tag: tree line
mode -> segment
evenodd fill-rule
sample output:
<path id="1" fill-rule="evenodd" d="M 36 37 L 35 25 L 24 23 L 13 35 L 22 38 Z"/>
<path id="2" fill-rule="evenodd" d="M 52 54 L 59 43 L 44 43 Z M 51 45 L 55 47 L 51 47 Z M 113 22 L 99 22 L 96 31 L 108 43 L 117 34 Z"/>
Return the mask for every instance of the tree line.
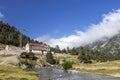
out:
<path id="1" fill-rule="evenodd" d="M 72 55 L 78 55 L 78 60 L 79 58 L 80 62 L 85 63 L 92 63 L 94 61 L 99 62 L 103 62 L 115 60 L 120 60 L 120 54 L 119 53 L 115 54 L 107 53 L 102 51 L 94 50 L 90 48 L 86 47 L 82 47 L 74 48 L 71 49 L 68 47 L 65 49 L 60 50 L 59 46 L 57 44 L 55 48 L 51 48 L 51 52 L 52 51 L 56 53 L 64 53 Z"/>
<path id="2" fill-rule="evenodd" d="M 34 41 L 33 39 L 29 39 L 31 38 L 27 36 L 20 32 L 20 30 L 19 30 L 15 27 L 8 24 L 9 23 L 5 23 L 1 21 L 0 22 L 0 43 L 6 44 L 9 45 L 20 46 L 20 36 L 22 36 L 22 44 L 21 42 L 22 46 L 25 46 L 27 42 L 37 42 L 38 44 L 38 41 Z"/>

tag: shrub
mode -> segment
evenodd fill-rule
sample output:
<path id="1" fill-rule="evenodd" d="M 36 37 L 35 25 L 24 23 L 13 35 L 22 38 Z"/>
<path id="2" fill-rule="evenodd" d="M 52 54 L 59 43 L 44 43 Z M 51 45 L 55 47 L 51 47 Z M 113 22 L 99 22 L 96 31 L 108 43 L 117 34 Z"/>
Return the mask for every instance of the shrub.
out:
<path id="1" fill-rule="evenodd" d="M 20 78 L 20 80 L 29 80 L 26 78 Z"/>
<path id="2" fill-rule="evenodd" d="M 53 57 L 52 53 L 47 53 L 46 58 L 47 58 L 46 61 L 51 64 L 55 64 L 56 62 L 54 58 Z"/>
<path id="3" fill-rule="evenodd" d="M 64 70 L 68 70 L 68 69 L 72 68 L 73 62 L 69 61 L 65 61 L 62 65 L 62 66 Z"/>
<path id="4" fill-rule="evenodd" d="M 43 79 L 46 80 L 51 80 L 49 78 L 45 78 L 47 79 Z"/>
<path id="5" fill-rule="evenodd" d="M 91 59 L 92 61 L 92 57 L 89 55 L 85 53 L 82 53 L 82 54 L 78 56 L 78 60 L 79 59 L 82 61 L 80 62 L 87 63 L 92 63 Z"/>
<path id="6" fill-rule="evenodd" d="M 24 53 L 21 53 L 20 58 L 20 64 L 25 65 L 27 67 L 24 69 L 28 70 L 31 70 L 35 67 L 37 58 L 34 54 L 34 53 L 29 52 L 31 53 L 22 52 Z"/>
<path id="7" fill-rule="evenodd" d="M 21 53 L 20 58 L 26 58 L 27 54 L 28 53 L 25 52 Z"/>
<path id="8" fill-rule="evenodd" d="M 37 57 L 33 54 L 35 53 L 29 52 L 31 53 L 24 52 L 22 53 L 21 53 L 20 57 L 24 59 L 38 60 L 37 59 Z"/>

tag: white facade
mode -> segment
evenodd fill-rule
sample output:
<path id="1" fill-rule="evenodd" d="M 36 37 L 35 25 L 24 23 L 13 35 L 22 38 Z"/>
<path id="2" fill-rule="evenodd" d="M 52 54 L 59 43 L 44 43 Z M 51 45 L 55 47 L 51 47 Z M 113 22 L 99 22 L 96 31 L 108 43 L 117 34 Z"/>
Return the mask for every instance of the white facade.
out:
<path id="1" fill-rule="evenodd" d="M 42 53 L 42 51 L 40 50 L 33 50 L 30 52 L 37 53 Z"/>
<path id="2" fill-rule="evenodd" d="M 30 52 L 43 54 L 49 53 L 47 52 L 50 51 L 50 49 L 47 45 L 34 43 L 27 43 L 25 49 L 27 52 Z"/>
<path id="3" fill-rule="evenodd" d="M 27 52 L 30 52 L 29 45 L 27 42 L 25 49 Z"/>

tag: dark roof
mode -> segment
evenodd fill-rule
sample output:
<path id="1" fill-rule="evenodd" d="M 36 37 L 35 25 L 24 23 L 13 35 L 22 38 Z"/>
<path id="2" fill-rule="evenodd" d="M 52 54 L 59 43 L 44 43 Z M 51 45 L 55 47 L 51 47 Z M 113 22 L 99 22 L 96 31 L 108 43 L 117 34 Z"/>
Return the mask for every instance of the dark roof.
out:
<path id="1" fill-rule="evenodd" d="M 29 43 L 30 49 L 31 50 L 49 50 L 50 48 L 50 47 L 44 44 L 33 43 Z"/>

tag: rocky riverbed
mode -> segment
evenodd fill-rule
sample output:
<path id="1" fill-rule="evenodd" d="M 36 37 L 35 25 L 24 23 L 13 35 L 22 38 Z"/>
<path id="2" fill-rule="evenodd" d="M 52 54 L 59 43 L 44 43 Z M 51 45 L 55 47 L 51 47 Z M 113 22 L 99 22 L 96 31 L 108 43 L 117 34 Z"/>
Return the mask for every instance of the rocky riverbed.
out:
<path id="1" fill-rule="evenodd" d="M 50 67 L 48 68 L 38 68 L 35 70 L 39 73 L 38 74 L 40 80 L 44 80 L 49 78 L 51 80 L 120 80 L 120 77 L 114 77 L 106 75 L 95 74 L 93 73 L 89 73 L 74 71 L 70 71 L 66 72 L 62 70 L 55 67 Z"/>

